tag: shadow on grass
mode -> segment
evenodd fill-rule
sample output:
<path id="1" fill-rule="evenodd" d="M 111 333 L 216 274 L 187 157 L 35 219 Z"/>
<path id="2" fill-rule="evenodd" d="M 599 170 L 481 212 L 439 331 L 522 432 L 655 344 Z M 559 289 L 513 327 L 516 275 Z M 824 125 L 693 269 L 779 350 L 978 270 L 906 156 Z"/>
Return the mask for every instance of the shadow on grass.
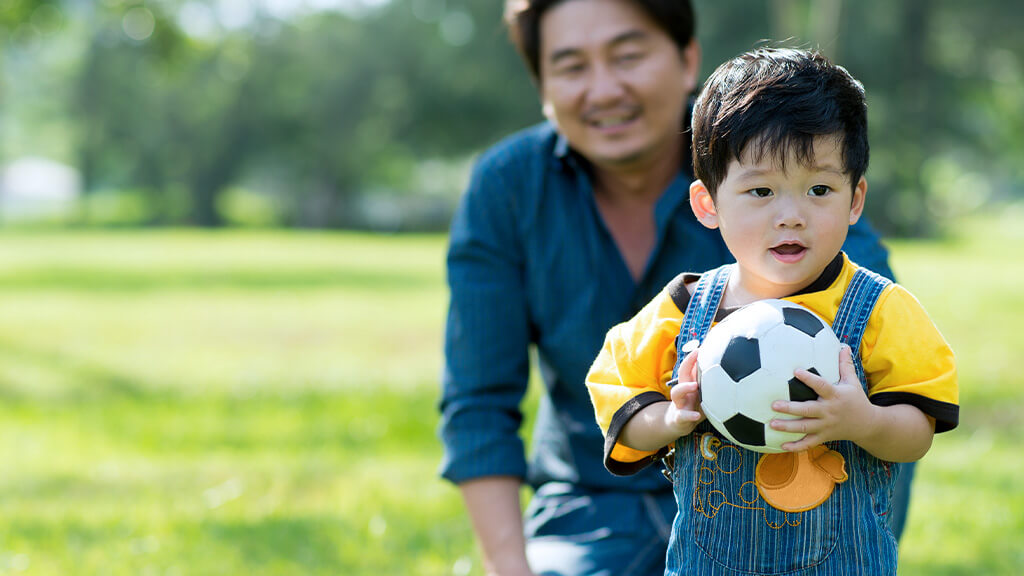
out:
<path id="1" fill-rule="evenodd" d="M 273 517 L 252 521 L 204 521 L 200 527 L 201 537 L 205 546 L 231 548 L 252 572 L 264 570 L 271 566 L 281 569 L 299 568 L 305 572 L 342 574 L 349 573 L 338 551 L 341 544 L 341 539 L 351 536 L 354 527 L 338 518 L 327 516 L 314 517 L 286 518 Z"/>
<path id="2" fill-rule="evenodd" d="M 134 380 L 97 363 L 75 358 L 51 349 L 43 350 L 28 346 L 12 338 L 0 336 L 0 346 L 4 354 L 16 357 L 22 361 L 42 366 L 59 366 L 68 372 L 74 374 L 80 386 L 65 390 L 59 397 L 47 397 L 48 402 L 61 403 L 65 402 L 78 403 L 89 399 L 104 398 L 133 398 L 140 399 L 148 393 Z M 25 390 L 15 389 L 0 379 L 0 399 L 9 404 L 16 403 L 36 402 L 39 398 L 31 397 Z"/>
<path id="3" fill-rule="evenodd" d="M 353 528 L 337 518 L 323 517 L 266 518 L 250 521 L 205 519 L 194 523 L 177 521 L 158 530 L 170 529 L 170 534 L 146 535 L 148 528 L 137 524 L 104 521 L 93 525 L 79 521 L 50 522 L 16 520 L 7 524 L 16 533 L 15 546 L 29 550 L 54 550 L 49 559 L 51 565 L 62 566 L 71 573 L 139 573 L 164 564 L 180 566 L 184 559 L 186 574 L 354 574 L 345 563 L 339 551 L 343 539 Z M 94 572 L 81 563 L 82 558 L 91 558 L 94 565 L 97 554 L 108 569 Z"/>
<path id="4" fill-rule="evenodd" d="M 175 389 L 151 389 L 116 371 L 93 362 L 69 357 L 51 350 L 39 350 L 0 337 L 3 352 L 40 365 L 58 365 L 73 376 L 76 385 L 53 395 L 38 397 L 0 381 L 0 414 L 20 411 L 21 421 L 59 428 L 73 422 L 78 432 L 109 442 L 141 449 L 193 454 L 211 451 L 242 453 L 300 453 L 320 450 L 340 454 L 379 450 L 402 453 L 436 449 L 437 389 L 432 386 L 395 387 L 382 382 L 357 389 L 314 390 L 263 390 L 253 393 L 212 392 L 203 394 L 183 393 Z"/>

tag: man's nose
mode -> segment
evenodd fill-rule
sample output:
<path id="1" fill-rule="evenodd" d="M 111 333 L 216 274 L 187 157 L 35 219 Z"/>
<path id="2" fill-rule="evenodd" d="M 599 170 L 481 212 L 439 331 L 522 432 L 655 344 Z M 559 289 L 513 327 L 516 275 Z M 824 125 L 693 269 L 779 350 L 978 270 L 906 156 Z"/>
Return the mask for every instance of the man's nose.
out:
<path id="1" fill-rule="evenodd" d="M 624 86 L 621 79 L 613 68 L 605 64 L 598 64 L 593 66 L 587 92 L 588 98 L 592 104 L 603 104 L 613 102 L 621 98 L 624 93 Z"/>

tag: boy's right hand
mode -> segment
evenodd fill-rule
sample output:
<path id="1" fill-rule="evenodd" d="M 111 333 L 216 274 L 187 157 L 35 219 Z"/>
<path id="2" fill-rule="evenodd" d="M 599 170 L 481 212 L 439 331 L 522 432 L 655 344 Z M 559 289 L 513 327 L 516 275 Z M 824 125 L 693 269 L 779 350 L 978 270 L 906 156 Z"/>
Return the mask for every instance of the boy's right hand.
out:
<path id="1" fill-rule="evenodd" d="M 697 352 L 693 351 L 686 356 L 680 365 L 677 375 L 678 383 L 670 389 L 670 396 L 671 402 L 665 413 L 664 420 L 665 426 L 674 432 L 678 432 L 677 438 L 691 433 L 694 429 L 704 418 L 699 406 L 699 388 L 696 379 L 696 368 Z"/>

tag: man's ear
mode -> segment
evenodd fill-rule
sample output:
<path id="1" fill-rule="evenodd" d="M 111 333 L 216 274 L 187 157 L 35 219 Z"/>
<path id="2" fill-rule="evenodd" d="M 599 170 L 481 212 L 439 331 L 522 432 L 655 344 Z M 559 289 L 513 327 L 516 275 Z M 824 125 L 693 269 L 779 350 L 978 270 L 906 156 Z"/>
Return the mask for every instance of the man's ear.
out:
<path id="1" fill-rule="evenodd" d="M 693 212 L 697 219 L 706 227 L 710 229 L 716 229 L 719 223 L 716 208 L 712 197 L 708 189 L 701 180 L 695 180 L 690 186 L 690 205 Z"/>
<path id="2" fill-rule="evenodd" d="M 542 100 L 542 113 L 547 120 L 553 124 L 555 124 L 554 109 L 553 105 L 547 100 Z"/>
<path id="3" fill-rule="evenodd" d="M 866 180 L 862 175 L 857 184 L 853 189 L 849 222 L 850 225 L 856 224 L 864 210 L 866 200 L 867 188 L 867 184 Z"/>
<path id="4" fill-rule="evenodd" d="M 681 58 L 684 64 L 683 79 L 685 83 L 687 95 L 695 92 L 697 87 L 697 82 L 702 56 L 701 46 L 694 36 L 687 45 L 681 52 Z"/>

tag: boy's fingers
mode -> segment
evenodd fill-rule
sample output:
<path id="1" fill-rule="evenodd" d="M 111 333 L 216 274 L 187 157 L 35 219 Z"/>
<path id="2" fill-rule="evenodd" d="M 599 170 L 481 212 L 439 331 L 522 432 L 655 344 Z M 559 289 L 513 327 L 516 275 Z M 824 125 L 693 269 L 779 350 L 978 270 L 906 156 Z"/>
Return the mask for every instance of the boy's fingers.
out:
<path id="1" fill-rule="evenodd" d="M 854 365 L 852 357 L 852 350 L 848 345 L 843 344 L 840 351 L 839 362 L 840 381 L 859 382 L 855 366 Z"/>
<path id="2" fill-rule="evenodd" d="M 775 418 L 770 421 L 769 425 L 772 429 L 780 431 L 806 434 L 820 432 L 820 419 L 810 417 L 793 419 Z"/>
<path id="3" fill-rule="evenodd" d="M 696 393 L 697 387 L 697 382 L 682 382 L 672 387 L 670 390 L 671 399 L 677 402 L 683 399 L 688 394 Z"/>
<path id="4" fill-rule="evenodd" d="M 781 445 L 781 448 L 790 452 L 800 452 L 811 448 L 822 443 L 817 435 L 811 434 L 804 437 L 797 441 L 785 443 Z"/>
<path id="5" fill-rule="evenodd" d="M 821 418 L 824 414 L 821 405 L 816 401 L 809 401 L 797 402 L 781 400 L 773 401 L 771 406 L 772 410 L 781 413 L 804 418 Z M 792 420 L 786 420 L 776 420 L 779 422 L 792 422 Z"/>
<path id="6" fill-rule="evenodd" d="M 696 372 L 697 350 L 694 350 L 685 356 L 678 369 L 678 375 L 680 380 L 686 379 L 693 380 L 696 378 Z"/>
<path id="7" fill-rule="evenodd" d="M 688 410 L 679 410 L 676 415 L 676 423 L 684 423 L 697 422 L 702 418 L 702 414 L 700 412 Z"/>
<path id="8" fill-rule="evenodd" d="M 817 374 L 801 369 L 794 371 L 794 376 L 799 380 L 805 384 L 815 392 L 822 398 L 831 398 L 835 393 L 833 386 Z"/>

